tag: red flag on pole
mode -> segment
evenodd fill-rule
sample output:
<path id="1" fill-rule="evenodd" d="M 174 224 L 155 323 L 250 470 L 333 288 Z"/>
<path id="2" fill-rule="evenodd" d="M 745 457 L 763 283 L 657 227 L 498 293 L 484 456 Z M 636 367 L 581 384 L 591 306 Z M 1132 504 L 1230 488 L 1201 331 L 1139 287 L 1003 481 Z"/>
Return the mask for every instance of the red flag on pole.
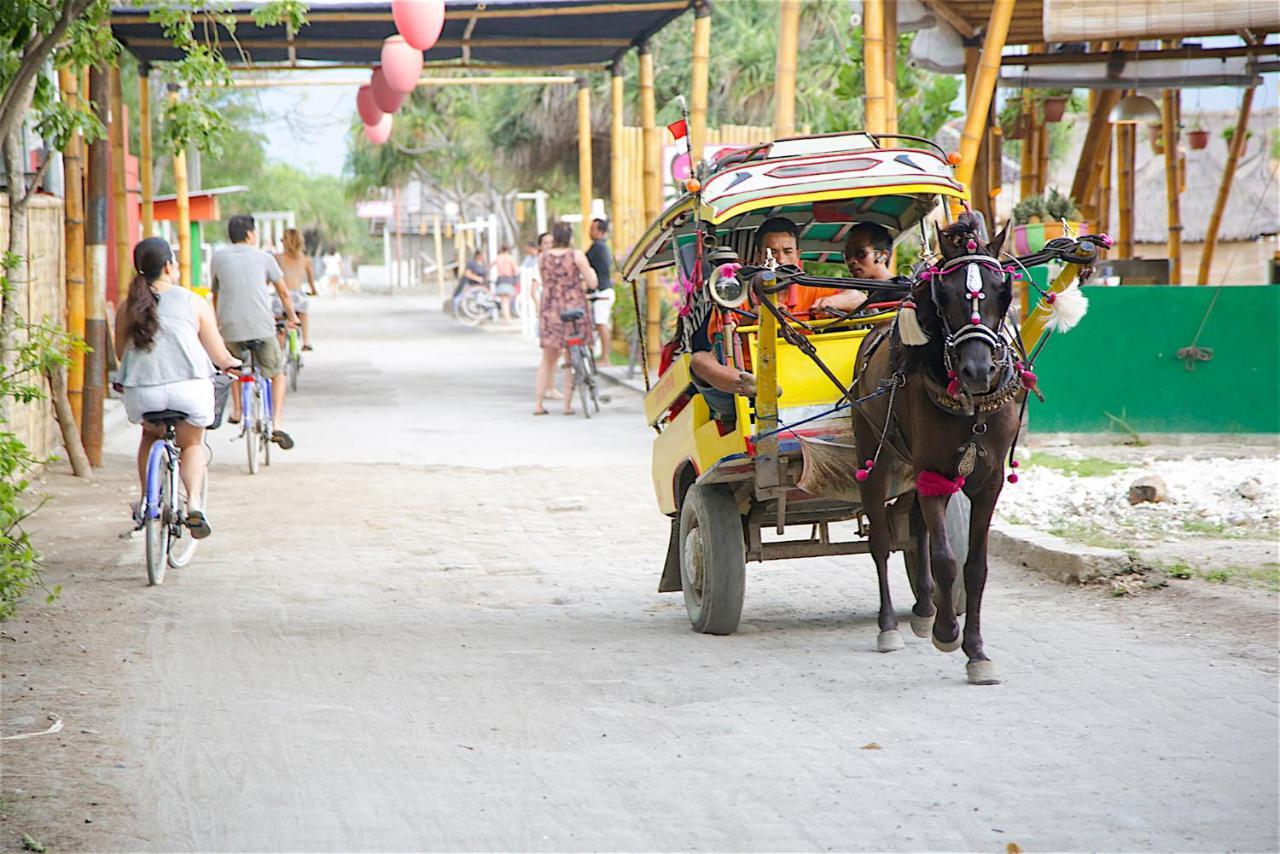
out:
<path id="1" fill-rule="evenodd" d="M 674 139 L 678 140 L 686 137 L 688 133 L 687 124 L 684 119 L 681 119 L 667 126 Z"/>

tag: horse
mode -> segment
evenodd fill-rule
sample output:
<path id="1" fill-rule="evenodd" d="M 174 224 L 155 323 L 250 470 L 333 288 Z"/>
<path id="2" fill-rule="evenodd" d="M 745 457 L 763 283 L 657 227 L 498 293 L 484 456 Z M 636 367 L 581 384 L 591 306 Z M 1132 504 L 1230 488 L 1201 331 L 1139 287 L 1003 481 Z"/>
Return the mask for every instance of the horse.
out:
<path id="1" fill-rule="evenodd" d="M 1013 297 L 1011 276 L 999 258 L 1009 226 L 984 245 L 975 222 L 963 215 L 956 224 L 936 231 L 941 259 L 917 278 L 894 323 L 868 336 L 860 346 L 854 393 L 863 403 L 855 408 L 854 429 L 858 458 L 866 462 L 856 473 L 869 526 L 869 547 L 877 569 L 880 599 L 878 649 L 884 653 L 904 647 L 888 585 L 888 561 L 892 539 L 887 502 L 894 484 L 914 484 L 913 533 L 918 556 L 914 568 L 915 602 L 909 619 L 913 632 L 946 653 L 964 647 L 968 682 L 980 685 L 998 684 L 997 670 L 984 651 L 981 630 L 981 605 L 987 574 L 988 529 L 1005 480 L 1005 461 L 1018 435 L 1027 389 L 1035 383 L 1010 345 L 1003 325 Z M 945 524 L 948 502 L 961 490 L 971 501 L 968 554 L 963 557 L 964 628 L 961 633 L 952 591 L 957 582 L 957 565 Z"/>

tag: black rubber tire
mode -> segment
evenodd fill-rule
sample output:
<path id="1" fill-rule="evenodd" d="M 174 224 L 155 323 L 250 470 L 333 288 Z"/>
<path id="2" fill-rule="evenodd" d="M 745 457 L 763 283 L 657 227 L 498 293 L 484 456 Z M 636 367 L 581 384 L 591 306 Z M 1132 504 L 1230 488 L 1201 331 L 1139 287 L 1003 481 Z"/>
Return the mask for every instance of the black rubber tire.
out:
<path id="1" fill-rule="evenodd" d="M 957 579 L 953 589 L 953 603 L 957 616 L 963 615 L 966 610 L 966 594 L 963 571 L 963 566 L 968 552 L 969 534 L 969 523 L 971 511 L 970 501 L 963 492 L 959 492 L 949 500 L 945 522 L 948 535 L 957 563 Z M 914 553 L 910 550 L 905 550 L 903 554 L 906 572 L 914 600 L 916 594 Z M 935 587 L 935 605 L 937 592 Z"/>
<path id="2" fill-rule="evenodd" d="M 585 349 L 586 345 L 577 345 L 574 350 L 573 375 L 584 417 L 588 419 L 591 417 L 590 401 L 586 360 L 588 356 Z"/>
<path id="3" fill-rule="evenodd" d="M 146 560 L 148 583 L 153 586 L 162 584 L 166 573 L 169 546 L 170 502 L 170 494 L 169 471 L 162 471 L 159 499 L 160 510 L 157 518 L 147 517 L 144 523 Z"/>
<path id="4" fill-rule="evenodd" d="M 680 523 L 681 582 L 687 612 L 693 629 L 700 633 L 728 636 L 736 630 L 742 613 L 745 591 L 745 552 L 742 520 L 731 491 L 723 484 L 695 485 L 688 490 L 682 504 Z"/>

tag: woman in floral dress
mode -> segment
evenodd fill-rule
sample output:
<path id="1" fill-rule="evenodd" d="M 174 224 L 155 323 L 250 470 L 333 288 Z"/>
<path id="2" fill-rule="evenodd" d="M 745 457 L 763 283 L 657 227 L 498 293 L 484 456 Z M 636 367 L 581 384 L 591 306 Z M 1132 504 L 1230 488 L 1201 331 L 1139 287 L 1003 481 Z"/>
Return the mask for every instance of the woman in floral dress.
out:
<path id="1" fill-rule="evenodd" d="M 565 223 L 557 223 L 552 230 L 552 247 L 541 253 L 539 264 L 542 292 L 539 316 L 539 334 L 542 356 L 537 378 L 534 415 L 546 415 L 542 400 L 551 387 L 555 369 L 572 333 L 573 325 L 561 320 L 561 313 L 573 309 L 583 309 L 584 319 L 578 322 L 579 335 L 584 339 L 584 346 L 590 347 L 592 327 L 585 294 L 597 287 L 596 275 L 583 252 L 573 248 L 573 228 Z M 572 403 L 573 381 L 570 367 L 565 365 L 564 410 L 566 415 L 573 414 Z"/>

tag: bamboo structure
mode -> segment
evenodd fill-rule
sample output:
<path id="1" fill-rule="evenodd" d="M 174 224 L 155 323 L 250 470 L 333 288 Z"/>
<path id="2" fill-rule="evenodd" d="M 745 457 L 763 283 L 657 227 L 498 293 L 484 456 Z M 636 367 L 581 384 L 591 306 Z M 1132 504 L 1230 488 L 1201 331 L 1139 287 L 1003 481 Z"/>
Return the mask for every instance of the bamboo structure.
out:
<path id="1" fill-rule="evenodd" d="M 1167 252 L 1170 265 L 1170 285 L 1180 285 L 1182 278 L 1182 251 L 1177 144 L 1177 117 L 1176 101 L 1178 93 L 1174 90 L 1164 90 L 1162 97 L 1162 121 L 1166 182 L 1166 197 L 1168 224 Z"/>
<path id="2" fill-rule="evenodd" d="M 109 141 L 101 138 L 89 145 L 89 168 L 87 212 L 85 234 L 88 276 L 85 305 L 85 340 L 90 349 L 86 356 L 83 388 L 82 433 L 85 449 L 92 467 L 100 467 L 103 462 L 103 410 L 105 398 L 107 331 L 106 308 L 108 184 Z M 107 72 L 99 66 L 89 71 L 89 96 L 99 121 L 107 127 L 109 90 Z"/>
<path id="3" fill-rule="evenodd" d="M 1087 220 L 1092 223 L 1094 231 L 1098 233 L 1110 233 L 1111 225 L 1112 178 L 1113 174 L 1114 148 L 1113 137 L 1112 133 L 1107 133 L 1104 140 L 1095 206 L 1095 216 Z"/>
<path id="4" fill-rule="evenodd" d="M 800 11 L 800 0 L 779 0 L 779 19 L 775 77 L 774 106 L 774 138 L 780 138 L 795 135 L 795 116 L 796 82 Z"/>
<path id="5" fill-rule="evenodd" d="M 1121 90 L 1102 90 L 1097 93 L 1072 185 L 1070 196 L 1080 205 L 1089 206 L 1097 186 L 1102 164 L 1105 160 L 1104 154 L 1111 127 L 1109 119 L 1110 112 L 1119 100 Z"/>
<path id="6" fill-rule="evenodd" d="M 1133 124 L 1117 124 L 1115 144 L 1117 165 L 1116 170 L 1118 205 L 1118 236 L 1115 257 L 1122 258 L 1132 258 L 1134 253 L 1134 226 L 1133 211 L 1135 199 L 1135 184 L 1136 128 Z M 1122 95 L 1128 95 L 1132 90 L 1126 90 Z"/>
<path id="7" fill-rule="evenodd" d="M 1250 115 L 1257 86 L 1253 86 L 1244 91 L 1234 132 L 1232 137 L 1221 183 L 1207 228 L 1197 279 L 1197 285 L 1208 285 L 1212 262 L 1222 220 L 1239 160 L 1245 146 Z"/>
<path id="8" fill-rule="evenodd" d="M 587 78 L 579 78 L 577 95 L 578 113 L 578 173 L 579 195 L 582 229 L 581 237 L 585 246 L 590 247 L 589 225 L 592 218 L 592 133 L 590 95 Z M 493 246 L 490 251 L 496 251 Z"/>
<path id="9" fill-rule="evenodd" d="M 153 237 L 154 225 L 153 156 L 151 126 L 151 110 L 149 90 L 149 67 L 143 63 L 139 68 L 139 140 L 140 148 L 138 165 L 141 193 L 141 224 L 142 238 Z"/>
<path id="10" fill-rule="evenodd" d="M 960 162 L 956 170 L 957 179 L 964 185 L 970 184 L 977 162 L 977 156 L 988 121 L 988 116 L 999 75 L 1001 58 L 1016 0 L 994 0 L 985 36 L 972 96 L 968 100 L 966 117 L 959 150 Z M 867 71 L 869 77 L 872 69 L 868 67 Z M 867 10 L 874 4 L 868 4 Z"/>
<path id="11" fill-rule="evenodd" d="M 1025 119 L 1023 126 L 1024 135 L 1021 141 L 1019 189 L 1019 199 L 1028 198 L 1036 193 L 1036 171 L 1038 167 L 1037 134 L 1033 117 L 1031 94 L 1025 89 L 1022 93 L 1022 115 Z"/>
<path id="12" fill-rule="evenodd" d="M 111 91 L 110 98 L 111 120 L 109 137 L 111 149 L 111 205 L 112 229 L 114 233 L 117 292 L 122 298 L 127 292 L 133 277 L 132 246 L 128 226 L 128 206 L 126 172 L 126 149 L 128 133 L 123 106 L 121 81 L 118 67 L 112 67 L 109 74 Z"/>
<path id="13" fill-rule="evenodd" d="M 897 52 L 898 36 L 897 15 L 898 0 L 884 0 L 883 25 L 884 63 L 883 92 L 885 100 L 885 133 L 898 133 L 897 82 Z"/>
<path id="14" fill-rule="evenodd" d="M 441 217 L 437 212 L 432 218 L 433 244 L 436 268 L 437 294 L 443 299 L 446 295 L 446 282 L 444 272 L 444 265 Z"/>
<path id="15" fill-rule="evenodd" d="M 656 127 L 656 111 L 653 57 L 647 41 L 639 47 L 639 82 L 641 97 L 641 114 L 643 133 L 643 158 L 645 223 L 653 221 L 658 215 L 662 199 L 662 189 L 660 173 L 660 150 Z M 661 353 L 661 320 L 662 298 L 659 279 L 655 272 L 646 275 L 645 296 L 646 360 L 652 371 L 657 372 Z"/>
<path id="16" fill-rule="evenodd" d="M 884 28 L 885 14 L 884 0 L 868 0 L 864 5 L 864 38 L 863 45 L 864 61 L 866 129 L 872 134 L 886 133 L 885 52 Z"/>
<path id="17" fill-rule="evenodd" d="M 71 135 L 63 154 L 65 201 L 64 238 L 65 242 L 65 277 L 66 331 L 77 338 L 85 337 L 85 235 L 83 175 L 84 147 L 82 134 L 78 130 Z M 76 423 L 83 426 L 83 392 L 85 369 L 85 354 L 78 349 L 71 351 L 67 375 L 68 396 Z M 79 92 L 78 75 L 66 67 L 58 71 L 60 89 L 70 108 L 78 110 Z"/>
<path id="18" fill-rule="evenodd" d="M 1035 183 L 1033 189 L 1034 194 L 1044 194 L 1049 186 L 1052 148 L 1048 125 L 1041 115 L 1036 118 L 1035 127 L 1036 131 L 1035 142 L 1035 148 L 1036 164 L 1034 172 Z"/>
<path id="19" fill-rule="evenodd" d="M 615 254 L 620 253 L 623 238 L 625 211 L 627 206 L 625 166 L 626 160 L 624 153 L 625 99 L 623 64 L 621 59 L 614 61 L 611 72 L 610 176 L 610 233 Z"/>
<path id="20" fill-rule="evenodd" d="M 192 262 L 193 258 L 191 242 L 190 208 L 186 154 L 184 150 L 176 150 L 173 154 L 176 205 L 178 216 L 179 261 L 180 273 L 180 284 L 189 289 L 192 285 Z M 178 96 L 178 85 L 169 83 L 168 96 L 171 103 L 176 103 Z"/>
<path id="21" fill-rule="evenodd" d="M 709 65 L 711 30 L 711 6 L 704 0 L 696 6 L 693 27 L 690 97 L 690 118 L 688 130 L 693 162 L 689 165 L 692 171 L 701 159 L 706 141 L 709 79 Z"/>

